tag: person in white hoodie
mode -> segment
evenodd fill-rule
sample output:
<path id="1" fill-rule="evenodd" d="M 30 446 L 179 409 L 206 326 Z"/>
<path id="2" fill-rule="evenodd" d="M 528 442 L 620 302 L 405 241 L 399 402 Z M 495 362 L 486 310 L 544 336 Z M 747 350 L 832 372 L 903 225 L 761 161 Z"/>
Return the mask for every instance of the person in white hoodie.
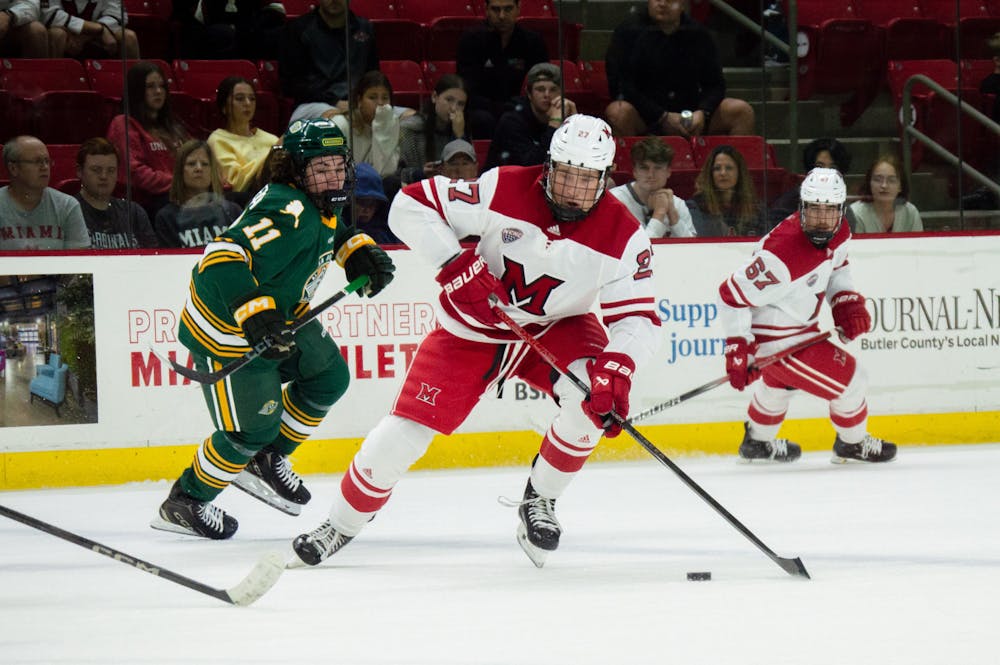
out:
<path id="1" fill-rule="evenodd" d="M 650 238 L 673 237 L 693 237 L 697 236 L 687 204 L 667 187 L 674 155 L 674 149 L 657 137 L 650 137 L 633 145 L 630 154 L 633 166 L 633 181 L 613 188 L 609 192 L 620 200 L 638 220 Z"/>

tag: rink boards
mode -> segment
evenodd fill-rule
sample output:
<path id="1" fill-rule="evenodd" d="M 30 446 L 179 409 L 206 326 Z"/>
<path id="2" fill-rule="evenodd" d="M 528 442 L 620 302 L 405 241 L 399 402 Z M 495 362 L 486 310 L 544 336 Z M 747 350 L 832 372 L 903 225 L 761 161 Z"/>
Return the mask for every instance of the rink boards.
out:
<path id="1" fill-rule="evenodd" d="M 96 255 L 80 252 L 67 255 L 11 255 L 3 258 L 4 275 L 43 275 L 89 273 L 93 275 L 98 396 L 96 423 L 0 428 L 0 489 L 115 483 L 174 477 L 190 461 L 195 445 L 213 430 L 200 390 L 161 365 L 150 348 L 186 363 L 189 352 L 176 341 L 176 325 L 197 253 Z M 874 323 L 871 333 L 844 348 L 858 357 L 870 376 L 871 432 L 904 445 L 961 444 L 995 441 L 1000 428 L 1000 269 L 1000 235 L 953 235 L 855 239 L 850 262 L 858 289 L 867 296 Z M 311 440 L 296 453 L 296 469 L 306 474 L 343 471 L 367 431 L 390 409 L 404 372 L 421 338 L 434 326 L 433 303 L 438 294 L 433 269 L 407 250 L 396 250 L 397 280 L 375 300 L 352 297 L 324 313 L 320 319 L 339 345 L 352 373 L 352 385 Z M 658 243 L 655 248 L 655 282 L 663 342 L 653 363 L 639 370 L 632 398 L 633 414 L 666 401 L 725 373 L 715 302 L 718 283 L 752 251 L 753 242 L 697 242 Z M 517 464 L 529 461 L 555 408 L 550 401 L 521 383 L 508 383 L 502 396 L 487 395 L 455 436 L 438 438 L 419 465 L 430 468 Z M 738 447 L 748 395 L 723 386 L 643 421 L 643 431 L 669 454 L 730 454 Z M 802 394 L 793 401 L 782 435 L 800 442 L 807 451 L 830 448 L 833 437 L 823 402 Z M 626 434 L 600 444 L 594 459 L 634 459 L 646 454 Z M 340 268 L 330 268 L 313 298 L 316 302 L 340 288 L 345 281 Z M 824 308 L 823 327 L 832 325 Z"/>

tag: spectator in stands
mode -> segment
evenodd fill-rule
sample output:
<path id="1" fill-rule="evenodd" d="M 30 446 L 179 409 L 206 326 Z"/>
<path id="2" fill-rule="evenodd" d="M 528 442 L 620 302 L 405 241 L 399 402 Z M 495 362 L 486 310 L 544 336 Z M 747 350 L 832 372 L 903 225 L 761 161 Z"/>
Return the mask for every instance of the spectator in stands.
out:
<path id="1" fill-rule="evenodd" d="M 608 121 L 617 136 L 635 136 L 644 134 L 679 135 L 687 138 L 700 135 L 748 135 L 754 133 L 754 110 L 746 101 L 725 97 L 726 87 L 716 47 L 708 31 L 684 13 L 684 3 L 680 0 L 648 0 L 647 11 L 634 14 L 615 29 L 606 56 L 606 68 L 612 101 L 605 111 Z"/>
<path id="2" fill-rule="evenodd" d="M 870 233 L 915 232 L 924 231 L 919 211 L 912 203 L 908 202 L 909 184 L 898 160 L 892 155 L 883 155 L 878 158 L 868 170 L 859 190 L 861 199 L 848 206 L 846 216 L 852 232 L 857 234 Z"/>
<path id="3" fill-rule="evenodd" d="M 96 137 L 87 140 L 81 145 L 76 158 L 77 175 L 81 185 L 80 191 L 76 196 L 89 232 L 93 249 L 125 249 L 158 247 L 159 243 L 145 210 L 135 202 L 131 202 L 112 196 L 116 185 L 119 166 L 119 156 L 114 146 L 104 138 Z"/>
<path id="4" fill-rule="evenodd" d="M 815 168 L 833 168 L 844 174 L 849 173 L 851 158 L 845 146 L 835 138 L 819 138 L 810 142 L 803 150 L 803 175 Z M 768 213 L 768 231 L 789 216 L 800 209 L 799 182 L 800 178 L 796 178 L 796 182 L 794 186 L 784 193 L 772 204 Z"/>
<path id="5" fill-rule="evenodd" d="M 987 44 L 992 54 L 994 70 L 980 82 L 980 93 L 994 96 L 991 114 L 991 119 L 995 122 L 1000 123 L 1000 31 L 989 39 Z M 971 193 L 962 197 L 962 208 L 966 210 L 994 210 L 1000 207 L 1000 198 L 992 189 L 985 187 L 980 187 Z M 987 175 L 991 175 L 994 181 L 1000 183 L 1000 137 L 995 133 L 991 133 L 988 139 L 991 143 L 990 148 L 986 153 L 992 156 L 986 165 Z"/>
<path id="6" fill-rule="evenodd" d="M 467 139 L 465 110 L 468 98 L 467 86 L 459 75 L 445 74 L 437 82 L 429 100 L 425 104 L 421 112 L 401 121 L 400 134 L 400 157 L 402 166 L 400 174 L 403 183 L 408 184 L 424 178 L 442 174 L 442 164 L 441 155 L 443 147 L 449 142 L 456 139 Z"/>
<path id="7" fill-rule="evenodd" d="M 732 146 L 724 144 L 715 147 L 709 154 L 696 180 L 694 197 L 687 201 L 696 233 L 700 237 L 759 236 L 763 234 L 763 215 L 744 159 L 741 153 Z"/>
<path id="8" fill-rule="evenodd" d="M 238 204 L 223 198 L 221 181 L 211 149 L 206 141 L 191 140 L 182 145 L 178 152 L 170 192 L 170 202 L 156 214 L 154 228 L 162 247 L 197 247 L 206 245 L 225 230 L 240 214 L 242 210 Z"/>
<path id="9" fill-rule="evenodd" d="M 575 102 L 563 98 L 561 91 L 562 82 L 559 67 L 545 61 L 532 66 L 526 77 L 526 96 L 518 99 L 513 109 L 506 112 L 500 117 L 491 143 L 486 162 L 487 169 L 502 165 L 538 165 L 545 161 L 553 134 L 562 124 L 564 118 L 577 113 Z"/>
<path id="10" fill-rule="evenodd" d="M 649 137 L 634 144 L 630 152 L 633 168 L 633 181 L 613 188 L 609 192 L 620 200 L 640 223 L 651 238 L 670 237 L 692 237 L 696 235 L 691 215 L 685 202 L 667 186 L 675 151 L 658 137 Z"/>
<path id="11" fill-rule="evenodd" d="M 24 135 L 11 138 L 3 147 L 3 158 L 10 177 L 10 185 L 0 188 L 0 250 L 48 250 L 89 248 L 91 243 L 79 204 L 75 198 L 49 187 L 51 161 L 46 145 L 36 137 Z"/>
<path id="12" fill-rule="evenodd" d="M 254 181 L 271 149 L 278 142 L 278 137 L 255 126 L 253 122 L 256 111 L 256 92 L 252 83 L 243 77 L 233 76 L 224 79 L 219 85 L 216 95 L 217 106 L 226 125 L 212 132 L 207 139 L 219 168 L 224 186 L 231 186 L 234 192 L 247 193 Z"/>
<path id="13" fill-rule="evenodd" d="M 463 139 L 457 139 L 447 143 L 442 152 L 442 175 L 453 180 L 469 180 L 479 178 L 478 159 L 473 145 Z"/>
<path id="14" fill-rule="evenodd" d="M 63 57 L 104 58 L 120 56 L 123 38 L 125 58 L 134 59 L 139 58 L 139 46 L 136 32 L 122 27 L 123 16 L 127 21 L 127 15 L 123 11 L 120 0 L 68 0 L 61 2 L 54 0 L 44 0 L 42 11 L 42 21 L 48 30 L 49 57 L 56 58 Z"/>
<path id="15" fill-rule="evenodd" d="M 49 51 L 48 34 L 46 28 L 40 21 L 40 0 L 0 0 L 0 55 L 30 58 L 48 58 Z"/>
<path id="16" fill-rule="evenodd" d="M 379 71 L 370 71 L 363 75 L 353 93 L 353 113 L 349 120 L 347 115 L 337 115 L 331 118 L 348 140 L 355 163 L 364 162 L 371 164 L 384 180 L 390 178 L 395 181 L 395 186 L 386 186 L 393 195 L 399 188 L 399 179 L 396 175 L 400 159 L 400 118 L 392 104 L 392 88 L 388 78 Z"/>
<path id="17" fill-rule="evenodd" d="M 355 165 L 355 184 L 353 206 L 344 209 L 344 218 L 356 226 L 358 231 L 366 233 L 379 244 L 401 244 L 399 238 L 389 229 L 387 221 L 388 209 L 388 198 L 383 190 L 382 179 L 370 164 L 362 162 Z"/>
<path id="18" fill-rule="evenodd" d="M 365 73 L 379 69 L 374 30 L 370 22 L 348 10 L 346 0 L 319 0 L 318 6 L 311 12 L 286 23 L 282 36 L 279 63 L 279 73 L 284 94 L 294 99 L 297 106 L 290 120 L 324 117 L 328 119 L 348 112 L 348 97 Z M 347 61 L 349 57 L 351 81 L 347 80 Z M 345 50 L 345 42 L 350 42 L 349 50 Z"/>
<path id="19" fill-rule="evenodd" d="M 550 60 L 542 35 L 517 25 L 520 8 L 518 0 L 485 0 L 486 20 L 484 24 L 463 34 L 458 45 L 456 60 L 456 71 L 468 84 L 470 136 L 476 139 L 490 139 L 494 135 L 496 123 L 510 101 L 520 95 L 527 71 L 533 66 Z"/>
<path id="20" fill-rule="evenodd" d="M 227 59 L 240 58 L 253 60 L 277 58 L 281 32 L 285 17 L 285 9 L 282 3 L 269 0 L 173 0 L 173 18 L 181 26 L 177 48 L 179 57 L 199 59 Z"/>
<path id="21" fill-rule="evenodd" d="M 114 144 L 120 155 L 127 155 L 128 168 L 119 170 L 119 181 L 123 183 L 128 175 L 131 180 L 132 198 L 146 209 L 151 218 L 168 200 L 177 149 L 191 137 L 183 123 L 175 117 L 171 110 L 166 77 L 157 64 L 142 60 L 128 69 L 126 80 L 130 118 L 120 114 L 111 120 L 106 137 Z"/>

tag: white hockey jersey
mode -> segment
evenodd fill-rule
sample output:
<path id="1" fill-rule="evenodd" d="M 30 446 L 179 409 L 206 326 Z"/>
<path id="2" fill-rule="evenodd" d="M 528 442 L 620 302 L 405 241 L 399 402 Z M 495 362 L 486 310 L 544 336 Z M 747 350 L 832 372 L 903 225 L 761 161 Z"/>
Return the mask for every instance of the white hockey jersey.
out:
<path id="1" fill-rule="evenodd" d="M 596 302 L 599 306 L 599 316 L 609 331 L 608 351 L 627 353 L 639 366 L 651 359 L 659 342 L 659 320 L 654 309 L 653 258 L 650 241 L 628 210 L 616 198 L 606 195 L 583 221 L 557 223 L 545 200 L 541 182 L 542 166 L 522 167 L 509 166 L 489 170 L 477 180 L 453 181 L 441 176 L 408 185 L 395 197 L 389 215 L 390 229 L 412 249 L 437 268 L 461 251 L 460 239 L 478 235 L 477 253 L 485 258 L 490 270 L 506 287 L 512 303 L 503 310 L 535 336 L 543 334 L 548 325 L 560 319 L 593 311 Z M 439 323 L 452 334 L 470 340 L 495 343 L 519 340 L 504 324 L 489 328 L 459 312 L 448 313 L 439 302 L 436 308 Z"/>
<path id="2" fill-rule="evenodd" d="M 726 337 L 741 336 L 762 345 L 770 344 L 765 351 L 771 354 L 802 341 L 804 334 L 818 332 L 818 319 L 823 301 L 842 291 L 855 291 L 848 264 L 847 242 L 851 236 L 848 224 L 843 220 L 836 234 L 825 247 L 815 247 L 801 230 L 800 213 L 796 212 L 778 225 L 756 245 L 753 253 L 743 266 L 731 274 L 719 287 L 719 319 Z"/>

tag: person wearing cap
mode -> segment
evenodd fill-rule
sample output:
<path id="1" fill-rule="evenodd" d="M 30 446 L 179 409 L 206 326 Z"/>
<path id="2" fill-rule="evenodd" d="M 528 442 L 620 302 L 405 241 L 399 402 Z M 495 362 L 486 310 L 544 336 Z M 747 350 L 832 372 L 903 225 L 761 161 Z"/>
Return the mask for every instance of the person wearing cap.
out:
<path id="1" fill-rule="evenodd" d="M 520 95 L 526 72 L 535 64 L 549 61 L 549 55 L 542 35 L 517 24 L 520 10 L 519 0 L 485 0 L 485 23 L 464 33 L 460 39 L 456 54 L 456 72 L 468 84 L 469 102 L 468 107 L 469 135 L 474 139 L 492 139 L 498 119 L 512 100 Z"/>
<path id="2" fill-rule="evenodd" d="M 379 244 L 400 244 L 400 240 L 390 230 L 387 223 L 388 199 L 384 192 L 382 179 L 372 165 L 364 162 L 355 164 L 355 187 L 353 205 L 346 210 L 345 218 L 351 221 L 357 229 L 371 237 Z"/>
<path id="3" fill-rule="evenodd" d="M 479 176 L 478 159 L 473 145 L 466 140 L 456 139 L 445 145 L 442 152 L 442 175 L 453 180 L 467 180 L 474 179 Z"/>
<path id="4" fill-rule="evenodd" d="M 549 144 L 553 135 L 565 118 L 577 113 L 575 102 L 562 97 L 562 78 L 558 67 L 549 62 L 535 64 L 527 73 L 525 89 L 526 96 L 518 99 L 513 109 L 504 113 L 498 122 L 486 161 L 486 169 L 501 165 L 519 165 L 524 166 L 540 164 L 545 161 Z"/>

